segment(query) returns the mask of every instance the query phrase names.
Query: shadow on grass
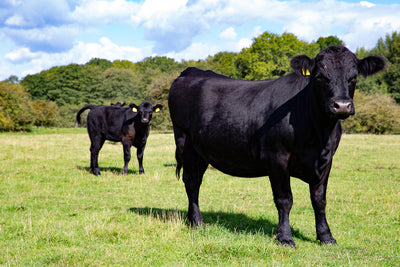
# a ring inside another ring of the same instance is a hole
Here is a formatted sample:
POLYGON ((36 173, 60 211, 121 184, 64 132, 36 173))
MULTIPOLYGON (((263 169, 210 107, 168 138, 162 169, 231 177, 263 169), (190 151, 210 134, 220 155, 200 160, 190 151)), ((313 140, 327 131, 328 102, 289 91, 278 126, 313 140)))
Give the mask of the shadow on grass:
MULTIPOLYGON (((122 175, 122 170, 124 169, 117 167, 100 167, 100 173, 107 172, 111 172, 116 175, 122 175)), ((91 167, 87 167, 77 166, 75 167, 79 170, 88 171, 86 172, 91 173, 90 168, 91 167)), ((139 174, 139 171, 137 170, 128 169, 128 175, 130 174, 134 175, 139 174)))
MULTIPOLYGON (((263 218, 257 219, 249 217, 247 215, 240 213, 230 213, 219 211, 206 211, 202 213, 206 228, 209 225, 217 225, 222 227, 233 233, 241 233, 256 234, 271 238, 275 238, 277 228, 277 224, 263 218)), ((187 212, 182 210, 165 209, 145 207, 144 208, 134 207, 127 210, 130 212, 146 216, 150 216, 156 219, 171 220, 176 221, 178 216, 180 220, 184 221, 188 227, 189 223, 185 216, 187 212)), ((317 241, 303 235, 298 229, 292 229, 293 237, 309 242, 315 242, 317 241)))

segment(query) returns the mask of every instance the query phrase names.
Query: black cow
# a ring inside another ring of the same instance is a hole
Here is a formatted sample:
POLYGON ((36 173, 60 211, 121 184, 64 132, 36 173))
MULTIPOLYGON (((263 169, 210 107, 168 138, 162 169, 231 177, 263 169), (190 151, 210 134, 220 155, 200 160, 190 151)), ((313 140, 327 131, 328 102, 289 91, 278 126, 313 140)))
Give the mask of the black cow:
POLYGON ((321 243, 336 244, 336 240, 332 237, 325 215, 327 182, 332 164, 332 158, 338 146, 342 131, 339 119, 345 119, 355 112, 352 99, 359 74, 366 76, 373 74, 385 68, 385 62, 381 57, 371 56, 360 60, 345 47, 333 46, 322 51, 313 59, 303 55, 293 57, 291 63, 294 73, 275 79, 259 81, 248 81, 232 79, 212 72, 191 68, 186 69, 171 85, 169 96, 170 113, 173 124, 176 146, 177 176, 183 166, 183 178, 189 202, 188 219, 193 227, 204 223, 198 204, 199 189, 208 164, 229 175, 244 177, 269 176, 275 204, 279 215, 279 220, 276 239, 282 244, 295 247, 289 223, 289 214, 293 202, 289 176, 297 177, 309 184, 311 200, 315 214, 317 238, 321 243))
POLYGON ((112 106, 124 107, 125 106, 125 102, 120 103, 122 102, 120 102, 118 102, 116 103, 115 104, 113 103, 109 104, 112 106))
POLYGON ((78 123, 80 123, 80 116, 83 111, 87 109, 91 109, 87 117, 87 128, 91 143, 90 149, 91 155, 90 169, 92 173, 98 176, 100 175, 100 170, 98 164, 98 154, 103 145, 106 140, 117 142, 121 141, 123 146, 124 158, 124 163, 123 174, 128 174, 128 166, 131 156, 130 150, 132 145, 137 148, 137 156, 139 164, 139 173, 144 174, 143 163, 143 155, 149 131, 149 123, 152 117, 153 112, 157 112, 162 109, 162 105, 157 105, 153 107, 149 102, 143 102, 138 106, 130 103, 129 108, 125 108, 117 106, 105 106, 87 105, 78 111, 76 118, 78 123))

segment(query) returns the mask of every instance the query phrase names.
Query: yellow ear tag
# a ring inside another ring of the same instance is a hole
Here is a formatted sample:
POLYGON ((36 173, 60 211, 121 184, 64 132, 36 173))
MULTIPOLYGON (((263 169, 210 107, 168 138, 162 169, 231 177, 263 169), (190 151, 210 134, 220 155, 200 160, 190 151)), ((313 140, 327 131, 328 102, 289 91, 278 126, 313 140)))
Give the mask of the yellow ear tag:
POLYGON ((303 76, 309 76, 310 74, 309 70, 307 69, 302 68, 302 72, 303 76))
POLYGON ((137 108, 133 107, 132 110, 135 114, 137 112, 137 108))
POLYGON ((160 111, 160 108, 156 108, 155 111, 156 113, 160 111))

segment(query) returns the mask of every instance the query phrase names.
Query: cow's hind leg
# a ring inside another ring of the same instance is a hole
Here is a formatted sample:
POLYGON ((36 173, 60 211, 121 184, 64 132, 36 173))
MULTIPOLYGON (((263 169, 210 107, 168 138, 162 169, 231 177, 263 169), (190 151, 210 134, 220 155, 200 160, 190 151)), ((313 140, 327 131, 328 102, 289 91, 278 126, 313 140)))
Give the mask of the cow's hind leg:
POLYGON ((318 183, 314 185, 310 183, 310 195, 315 216, 316 225, 317 239, 323 244, 330 244, 334 245, 338 243, 336 241, 332 235, 326 219, 326 194, 328 178, 331 166, 331 162, 325 170, 324 175, 318 183))
POLYGON ((187 216, 190 223, 192 227, 196 227, 204 223, 199 207, 199 192, 203 177, 204 173, 207 169, 208 163, 196 153, 192 147, 186 145, 184 150, 183 157, 183 180, 188 198, 189 203, 188 208, 188 212, 187 216))
POLYGON ((105 141, 106 140, 100 137, 95 137, 97 138, 91 138, 91 144, 90 148, 91 156, 90 171, 97 176, 100 176, 100 171, 98 163, 98 158, 99 152, 101 149, 105 141))

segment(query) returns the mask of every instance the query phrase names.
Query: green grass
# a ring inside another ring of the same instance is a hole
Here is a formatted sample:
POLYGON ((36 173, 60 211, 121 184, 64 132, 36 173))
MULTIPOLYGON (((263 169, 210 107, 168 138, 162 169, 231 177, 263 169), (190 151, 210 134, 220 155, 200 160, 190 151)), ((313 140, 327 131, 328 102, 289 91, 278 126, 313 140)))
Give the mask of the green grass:
POLYGON ((0 265, 111 265, 192 266, 196 265, 285 266, 400 266, 400 136, 345 135, 335 157, 328 188, 327 218, 339 246, 321 246, 316 242, 314 217, 309 198, 308 185, 296 179, 292 179, 294 202, 290 220, 297 249, 292 249, 277 245, 274 240, 277 224, 277 213, 273 203, 268 178, 244 179, 229 177, 211 168, 206 173, 200 193, 200 205, 206 225, 205 229, 191 229, 185 220, 187 201, 183 183, 175 178, 175 167, 173 135, 151 132, 143 161, 146 175, 138 176, 138 165, 133 153, 128 176, 121 175, 123 164, 122 148, 120 144, 106 143, 100 154, 101 178, 89 174, 89 139, 85 130, 36 129, 31 133, 0 134, 0 265))

